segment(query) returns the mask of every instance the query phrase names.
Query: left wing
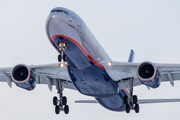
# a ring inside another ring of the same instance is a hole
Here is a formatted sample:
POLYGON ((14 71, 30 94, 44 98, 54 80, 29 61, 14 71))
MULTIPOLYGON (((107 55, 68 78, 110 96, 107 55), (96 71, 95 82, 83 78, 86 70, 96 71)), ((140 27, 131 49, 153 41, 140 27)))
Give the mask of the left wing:
MULTIPOLYGON (((67 68, 66 66, 60 67, 59 63, 53 63, 55 64, 39 65, 31 65, 27 67, 30 68, 34 74, 34 76, 36 84, 47 84, 48 88, 51 90, 52 90, 52 86, 56 86, 56 84, 57 80, 61 80, 63 84, 62 88, 67 88, 71 89, 76 90, 76 89, 71 80, 69 77, 68 73, 67 68)), ((7 68, 0 68, 0 82, 7 82, 10 88, 12 85, 12 77, 11 72, 13 69, 13 67, 9 67, 7 68)))

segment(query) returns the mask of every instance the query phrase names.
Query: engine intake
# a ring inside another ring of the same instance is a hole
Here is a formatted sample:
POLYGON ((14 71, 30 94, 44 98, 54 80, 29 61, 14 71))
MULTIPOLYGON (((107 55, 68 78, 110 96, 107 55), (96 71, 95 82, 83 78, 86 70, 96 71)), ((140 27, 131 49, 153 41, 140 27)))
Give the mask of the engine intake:
POLYGON ((32 90, 34 89, 36 85, 35 80, 35 76, 32 70, 28 66, 23 64, 18 64, 20 65, 17 65, 13 68, 11 72, 11 76, 13 81, 17 86, 27 90, 32 90))
POLYGON ((159 87, 161 81, 160 80, 160 73, 158 69, 153 63, 149 62, 144 62, 140 64, 137 69, 137 75, 140 81, 144 84, 150 87, 155 88, 159 87))

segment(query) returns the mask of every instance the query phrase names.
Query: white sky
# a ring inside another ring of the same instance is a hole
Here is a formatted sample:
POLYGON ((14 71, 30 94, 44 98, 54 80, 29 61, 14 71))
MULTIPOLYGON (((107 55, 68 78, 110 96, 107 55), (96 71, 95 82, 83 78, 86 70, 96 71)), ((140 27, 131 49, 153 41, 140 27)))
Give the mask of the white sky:
MULTIPOLYGON (((169 63, 180 63, 180 34, 179 36, 180 30, 180 1, 178 0, 106 0, 53 0, 46 1, 42 0, 34 1, 36 0, 0 0, 0 67, 16 66, 16 64, 23 63, 28 65, 33 64, 45 64, 57 62, 57 53, 50 43, 45 32, 45 21, 51 9, 55 7, 65 7, 72 10, 81 16, 81 17, 89 27, 100 43, 112 59, 116 61, 127 61, 129 54, 131 48, 136 52, 135 62, 147 61, 169 63)), ((69 90, 65 90, 64 93, 68 98, 68 103, 70 107, 70 113, 67 115, 63 114, 57 115, 54 112, 54 107, 52 104, 52 99, 56 92, 55 87, 53 92, 49 92, 48 87, 44 85, 38 85, 33 91, 29 92, 19 88, 14 85, 11 90, 6 83, 0 83, 0 120, 10 120, 14 119, 23 120, 37 120, 41 119, 46 120, 54 120, 58 119, 67 120, 95 120, 104 119, 102 120, 117 119, 140 120, 144 119, 148 120, 155 119, 160 119, 167 120, 171 119, 175 120, 180 118, 180 103, 158 104, 140 105, 140 114, 135 114, 133 110, 129 115, 123 112, 113 112, 106 109, 97 104, 75 104, 73 101, 83 99, 93 99, 82 95, 76 91, 69 90)), ((145 86, 136 87, 134 90, 140 99, 145 98, 180 98, 180 82, 176 82, 174 88, 168 83, 164 83, 157 89, 148 91, 145 86)))

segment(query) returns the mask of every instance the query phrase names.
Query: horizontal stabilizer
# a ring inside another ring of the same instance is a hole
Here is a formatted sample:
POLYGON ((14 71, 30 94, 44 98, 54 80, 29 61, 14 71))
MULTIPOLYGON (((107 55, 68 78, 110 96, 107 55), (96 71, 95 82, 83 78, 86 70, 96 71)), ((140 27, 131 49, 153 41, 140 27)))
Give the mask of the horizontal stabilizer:
POLYGON ((138 100, 138 103, 141 104, 155 103, 161 103, 174 102, 180 102, 180 99, 144 99, 142 100, 138 100))
POLYGON ((99 103, 95 100, 78 100, 76 101, 74 102, 76 103, 99 103))
MULTIPOLYGON (((180 102, 180 99, 140 99, 142 100, 138 100, 138 104, 143 104, 156 103, 162 103, 175 102, 180 102)), ((78 100, 76 101, 74 102, 76 103, 99 103, 95 100, 78 100)))

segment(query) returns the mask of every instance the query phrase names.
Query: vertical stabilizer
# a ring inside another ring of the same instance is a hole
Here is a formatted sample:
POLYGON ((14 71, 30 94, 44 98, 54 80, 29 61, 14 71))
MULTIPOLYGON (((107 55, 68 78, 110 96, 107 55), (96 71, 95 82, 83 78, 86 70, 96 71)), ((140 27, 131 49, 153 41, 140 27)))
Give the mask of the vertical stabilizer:
POLYGON ((133 50, 131 49, 129 57, 128 62, 133 62, 134 60, 134 58, 135 54, 133 50))

